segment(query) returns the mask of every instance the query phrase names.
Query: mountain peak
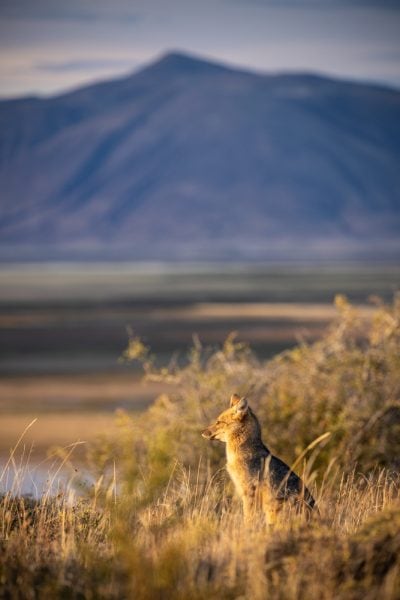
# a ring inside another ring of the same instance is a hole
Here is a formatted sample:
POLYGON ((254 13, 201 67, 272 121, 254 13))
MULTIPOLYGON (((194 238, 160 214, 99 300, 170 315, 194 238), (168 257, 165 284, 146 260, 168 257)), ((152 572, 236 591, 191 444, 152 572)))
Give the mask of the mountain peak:
POLYGON ((193 73, 200 73, 205 72, 209 73, 213 71, 218 72, 226 71, 230 69, 222 64, 179 51, 169 51, 161 56, 159 59, 149 65, 146 69, 157 70, 165 70, 177 72, 184 74, 193 73))

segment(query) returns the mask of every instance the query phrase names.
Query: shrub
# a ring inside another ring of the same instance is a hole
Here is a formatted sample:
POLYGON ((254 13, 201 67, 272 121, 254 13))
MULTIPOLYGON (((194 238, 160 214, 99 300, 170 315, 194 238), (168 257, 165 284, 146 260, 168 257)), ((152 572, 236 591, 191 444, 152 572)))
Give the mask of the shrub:
POLYGON ((144 503, 152 499, 167 483, 174 464, 178 463, 191 470, 193 476, 198 477, 199 459, 202 478, 224 466, 224 450, 221 443, 211 444, 200 437, 200 430, 225 408, 232 391, 247 395, 261 422, 265 441, 272 451, 291 464, 316 438, 329 431, 331 435, 306 455, 308 475, 312 470, 320 481, 332 467, 349 474, 355 467, 366 474, 380 466, 397 470, 400 465, 400 299, 396 298, 392 306, 378 305, 369 321, 362 320, 344 297, 338 296, 335 302, 338 312, 337 317, 320 340, 309 344, 303 343, 265 363, 258 360, 247 345, 237 341, 232 333, 220 349, 203 348, 197 339, 185 365, 180 367, 175 361, 167 367, 157 368, 147 348, 136 337, 130 340, 125 356, 141 360, 146 379, 164 382, 173 389, 158 398, 150 409, 140 416, 119 415, 120 427, 119 435, 113 439, 103 440, 92 452, 92 459, 103 468, 107 468, 107 460, 113 457, 120 466, 120 483, 144 503))

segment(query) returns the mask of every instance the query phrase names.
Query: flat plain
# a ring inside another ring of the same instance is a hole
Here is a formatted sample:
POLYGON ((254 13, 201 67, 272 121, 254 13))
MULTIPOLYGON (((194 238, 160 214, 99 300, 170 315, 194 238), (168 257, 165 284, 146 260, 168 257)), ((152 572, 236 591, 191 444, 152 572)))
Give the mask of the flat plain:
POLYGON ((236 331, 238 340, 248 343, 260 358, 268 358, 300 341, 313 341, 323 333, 336 314, 333 300, 336 293, 342 293, 360 307, 361 314, 367 318, 372 309, 370 300, 373 295, 389 302, 400 285, 400 270, 397 266, 343 267, 333 265, 329 267, 244 265, 158 265, 105 264, 83 265, 66 264, 34 265, 3 265, 0 271, 0 409, 1 421, 0 456, 5 456, 28 422, 36 416, 38 421, 26 437, 26 445, 32 445, 34 456, 43 456, 54 443, 66 444, 92 438, 112 425, 114 410, 141 411, 165 390, 165 384, 143 383, 138 366, 124 363, 121 358, 130 334, 138 335, 157 357, 158 364, 168 364, 172 357, 183 365, 195 335, 206 346, 220 346, 232 331, 236 331))

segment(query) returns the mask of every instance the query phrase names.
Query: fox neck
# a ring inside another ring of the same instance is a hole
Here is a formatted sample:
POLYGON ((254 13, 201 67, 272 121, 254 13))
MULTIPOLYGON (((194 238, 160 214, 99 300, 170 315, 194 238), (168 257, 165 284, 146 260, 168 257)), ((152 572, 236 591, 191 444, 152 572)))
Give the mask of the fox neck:
POLYGON ((240 432, 239 434, 229 437, 226 442, 226 453, 227 463, 230 464, 235 463, 238 459, 242 462, 253 462, 256 455, 258 457, 269 455, 269 450, 264 444, 261 437, 261 430, 257 427, 249 431, 240 432))
POLYGON ((228 439, 226 443, 226 450, 227 458, 233 455, 248 455, 246 454, 253 455, 258 452, 269 453, 268 448, 264 444, 260 436, 256 437, 238 438, 235 437, 228 439))

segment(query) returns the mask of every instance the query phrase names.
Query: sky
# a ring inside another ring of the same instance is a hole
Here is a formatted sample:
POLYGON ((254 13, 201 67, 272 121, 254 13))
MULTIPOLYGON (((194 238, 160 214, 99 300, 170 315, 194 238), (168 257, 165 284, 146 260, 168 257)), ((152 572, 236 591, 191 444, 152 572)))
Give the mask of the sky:
POLYGON ((187 52, 222 62, 263 72, 304 71, 323 73, 344 78, 376 82, 400 88, 400 0, 111 0, 0 0, 0 95, 5 98, 31 94, 50 95, 90 82, 118 76, 135 70, 171 50, 187 52))

